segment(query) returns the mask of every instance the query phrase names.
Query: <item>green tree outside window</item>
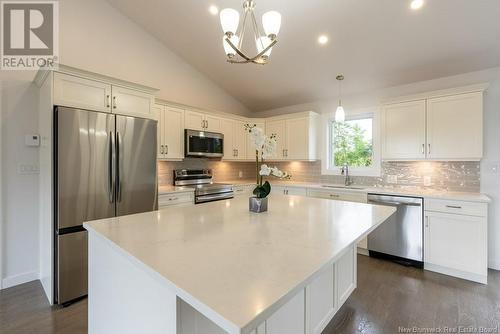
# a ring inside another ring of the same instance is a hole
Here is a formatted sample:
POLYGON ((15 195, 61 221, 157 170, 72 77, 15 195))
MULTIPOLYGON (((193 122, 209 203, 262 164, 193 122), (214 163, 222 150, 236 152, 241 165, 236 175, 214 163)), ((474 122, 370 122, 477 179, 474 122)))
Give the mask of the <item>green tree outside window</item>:
POLYGON ((332 122, 332 154, 331 161, 333 166, 342 166, 346 164, 353 167, 369 167, 372 165, 373 155, 373 140, 371 134, 371 130, 367 131, 366 126, 372 127, 372 119, 371 119, 353 120, 342 122, 332 122))

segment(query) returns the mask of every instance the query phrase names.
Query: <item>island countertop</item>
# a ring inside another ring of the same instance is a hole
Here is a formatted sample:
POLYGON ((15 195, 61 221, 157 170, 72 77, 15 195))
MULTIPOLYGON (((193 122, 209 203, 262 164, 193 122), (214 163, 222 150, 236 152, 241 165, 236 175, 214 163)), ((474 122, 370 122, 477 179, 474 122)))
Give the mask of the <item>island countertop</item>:
POLYGON ((269 199, 269 212, 257 214, 248 211, 248 198, 238 198, 187 207, 166 208, 159 211, 106 219, 85 223, 84 227, 92 234, 102 237, 144 269, 158 274, 177 295, 210 319, 229 332, 239 332, 268 316, 288 298, 308 283, 318 272, 335 261, 344 251, 369 233, 396 211, 391 207, 302 197, 271 195, 269 199))

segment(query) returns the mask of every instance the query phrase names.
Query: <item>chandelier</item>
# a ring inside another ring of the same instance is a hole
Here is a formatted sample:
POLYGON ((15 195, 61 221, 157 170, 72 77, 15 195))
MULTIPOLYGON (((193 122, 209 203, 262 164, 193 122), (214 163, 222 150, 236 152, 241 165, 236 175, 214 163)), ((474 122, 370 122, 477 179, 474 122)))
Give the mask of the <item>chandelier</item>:
POLYGON ((281 14, 276 11, 269 11, 263 14, 262 19, 262 23, 265 34, 261 33, 258 26, 254 11, 256 6, 254 0, 245 0, 243 4, 244 13, 242 24, 238 29, 240 17, 238 10, 230 8, 223 9, 220 13, 220 18, 222 29, 224 33, 223 40, 223 47, 227 57, 227 62, 240 64, 249 63, 260 64, 262 65, 267 63, 273 47, 277 42, 277 36, 279 32, 281 24, 281 14), (243 41, 245 37, 247 22, 249 19, 252 26, 257 53, 254 57, 249 57, 242 49, 243 41))

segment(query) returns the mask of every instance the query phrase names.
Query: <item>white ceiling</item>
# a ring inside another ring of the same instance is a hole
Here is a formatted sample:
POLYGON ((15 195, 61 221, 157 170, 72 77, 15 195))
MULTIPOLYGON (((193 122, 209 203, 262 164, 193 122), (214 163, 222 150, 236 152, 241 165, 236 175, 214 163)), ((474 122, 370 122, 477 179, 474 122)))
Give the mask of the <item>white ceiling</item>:
POLYGON ((345 94, 363 93, 376 89, 493 67, 500 66, 500 0, 426 0, 425 6, 417 13, 409 9, 409 0, 257 0, 257 16, 259 21, 263 12, 273 9, 282 13, 282 27, 277 45, 273 50, 270 63, 264 66, 250 64, 238 65, 226 63, 222 45, 222 35, 218 16, 212 16, 207 10, 212 3, 220 8, 231 7, 240 10, 242 1, 235 0, 117 0, 107 0, 116 8, 143 27, 181 57, 205 74, 253 111, 257 111, 336 97, 338 89, 335 79, 336 74, 342 72, 346 77, 343 88, 345 94), (321 48, 316 39, 321 33, 329 34, 329 43, 321 48))

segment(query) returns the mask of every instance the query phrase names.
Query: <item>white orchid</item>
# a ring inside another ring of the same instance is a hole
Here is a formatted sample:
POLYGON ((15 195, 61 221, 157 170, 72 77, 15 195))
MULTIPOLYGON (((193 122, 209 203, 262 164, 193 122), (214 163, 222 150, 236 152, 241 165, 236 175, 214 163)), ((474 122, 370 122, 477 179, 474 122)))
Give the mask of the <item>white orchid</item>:
POLYGON ((273 176, 282 179, 289 179, 291 176, 287 173, 280 170, 276 167, 270 167, 266 164, 263 164, 263 160, 271 157, 275 155, 277 147, 277 136, 274 134, 267 136, 263 130, 255 125, 246 124, 245 129, 249 134, 249 138, 256 151, 256 158, 257 186, 253 193, 260 198, 266 197, 269 193, 271 188, 267 180, 263 186, 263 176, 273 176))
POLYGON ((260 169, 259 174, 261 176, 270 176, 270 175, 274 176, 278 178, 288 178, 288 174, 287 173, 282 171, 276 167, 270 167, 266 164, 262 164, 260 169))

